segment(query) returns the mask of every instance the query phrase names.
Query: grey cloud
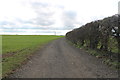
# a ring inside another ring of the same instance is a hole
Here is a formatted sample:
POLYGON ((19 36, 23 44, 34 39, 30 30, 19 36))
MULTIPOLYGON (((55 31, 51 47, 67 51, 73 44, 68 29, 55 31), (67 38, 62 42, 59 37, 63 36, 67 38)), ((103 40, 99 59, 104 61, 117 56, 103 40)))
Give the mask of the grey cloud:
MULTIPOLYGON (((56 6, 52 6, 46 3, 42 3, 38 2, 40 3, 31 3, 31 6, 36 13, 37 15, 37 17, 29 20, 24 20, 16 18, 16 22, 18 22, 22 24, 23 25, 17 25, 18 26, 20 27, 13 27, 9 29, 33 29, 49 30, 66 30, 74 28, 76 23, 76 16, 77 16, 76 12, 72 11, 64 11, 64 7, 65 6, 59 6, 61 5, 56 6), (62 16, 59 16, 59 19, 60 17, 63 24, 63 26, 59 25, 56 27, 50 27, 55 25, 54 24, 57 22, 53 19, 54 14, 55 14, 57 13, 53 10, 51 9, 55 7, 61 9, 63 9, 63 11, 62 16), (38 26, 34 26, 26 25, 27 24, 37 25, 38 26)), ((0 24, 0 25, 4 25, 8 24, 12 25, 16 25, 17 24, 15 22, 11 23, 12 22, 2 22, 2 24, 0 24)), ((6 28, 8 29, 10 28, 6 28)))
POLYGON ((120 0, 118 3, 118 14, 120 14, 120 0))
POLYGON ((8 21, 1 21, 0 24, 1 26, 6 25, 15 25, 15 23, 8 21))
POLYGON ((36 21, 35 24, 43 26, 49 26, 54 24, 54 21, 48 18, 46 17, 48 16, 39 15, 41 16, 39 16, 35 19, 34 20, 36 21))
POLYGON ((38 2, 32 2, 32 4, 31 2, 32 6, 37 7, 42 7, 40 6, 45 7, 46 7, 50 4, 38 2))
POLYGON ((65 17, 69 18, 70 19, 75 19, 77 15, 76 12, 72 11, 66 11, 68 12, 64 12, 65 17))
POLYGON ((77 15, 76 12, 72 11, 64 11, 64 6, 60 5, 56 6, 53 6, 49 4, 45 3, 38 2, 36 3, 31 3, 31 6, 35 12, 36 12, 37 16, 38 17, 34 18, 34 22, 36 22, 33 24, 39 25, 43 27, 47 27, 47 29, 59 29, 57 30, 62 29, 67 29, 65 30, 74 28, 76 23, 77 23, 76 18, 77 15), (52 28, 48 27, 51 26, 55 24, 56 22, 53 18, 54 14, 57 14, 51 9, 55 7, 58 8, 63 9, 63 13, 62 16, 58 16, 61 17, 62 17, 61 20, 63 24, 64 25, 59 28, 54 28, 50 27, 52 28))
POLYGON ((54 24, 51 20, 47 21, 46 20, 43 15, 43 18, 42 16, 40 17, 39 15, 37 18, 25 21, 20 19, 17 19, 17 21, 23 24, 33 24, 38 25, 42 26, 40 25, 44 26, 48 26, 54 24))
POLYGON ((37 14, 37 16, 34 20, 36 21, 35 25, 36 24, 43 26, 49 26, 54 24, 55 22, 53 18, 52 20, 52 17, 55 13, 52 11, 48 9, 51 7, 51 6, 46 3, 32 3, 32 7, 35 11, 37 14))
POLYGON ((72 11, 66 11, 68 12, 63 12, 62 20, 65 27, 65 29, 70 29, 74 28, 76 23, 77 23, 76 18, 77 15, 76 12, 72 11))

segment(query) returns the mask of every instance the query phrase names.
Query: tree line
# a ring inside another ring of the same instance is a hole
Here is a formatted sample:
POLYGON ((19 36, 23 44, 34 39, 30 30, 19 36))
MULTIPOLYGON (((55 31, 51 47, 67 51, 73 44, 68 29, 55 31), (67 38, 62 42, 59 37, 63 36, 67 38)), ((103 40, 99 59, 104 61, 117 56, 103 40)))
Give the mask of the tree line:
MULTIPOLYGON (((66 38, 73 43, 77 45, 84 46, 85 46, 92 49, 99 50, 103 51, 107 53, 108 52, 113 52, 113 46, 115 50, 116 48, 117 50, 116 54, 117 52, 118 54, 120 51, 120 16, 119 14, 115 14, 117 15, 114 15, 110 17, 105 18, 101 20, 92 21, 92 22, 86 24, 81 26, 81 27, 75 29, 67 33, 66 34, 66 38)), ((118 55, 119 56, 120 54, 118 55)))

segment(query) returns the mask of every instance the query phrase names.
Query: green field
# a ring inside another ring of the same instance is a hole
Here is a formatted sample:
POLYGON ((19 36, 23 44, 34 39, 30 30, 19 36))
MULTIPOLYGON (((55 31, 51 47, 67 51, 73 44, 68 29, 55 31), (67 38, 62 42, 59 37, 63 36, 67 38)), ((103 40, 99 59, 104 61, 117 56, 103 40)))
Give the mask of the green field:
POLYGON ((64 37, 62 36, 58 36, 42 35, 3 35, 2 38, 2 57, 3 55, 2 62, 2 76, 4 77, 6 76, 18 67, 32 54, 39 48, 51 41, 57 39, 61 37, 64 37))

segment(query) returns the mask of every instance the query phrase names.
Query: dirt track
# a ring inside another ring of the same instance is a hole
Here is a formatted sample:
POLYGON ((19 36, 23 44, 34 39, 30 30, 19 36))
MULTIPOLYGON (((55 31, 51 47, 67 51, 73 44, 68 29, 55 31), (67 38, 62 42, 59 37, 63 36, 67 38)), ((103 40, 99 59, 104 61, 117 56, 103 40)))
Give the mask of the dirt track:
POLYGON ((88 54, 83 50, 76 48, 75 47, 71 45, 66 42, 65 38, 61 38, 61 39, 56 40, 52 42, 45 46, 44 47, 43 49, 38 50, 35 54, 29 61, 26 65, 22 66, 22 68, 18 70, 13 74, 10 76, 8 77, 17 78, 117 78, 118 75, 116 71, 110 68, 106 65, 101 62, 100 60, 95 57, 88 54))

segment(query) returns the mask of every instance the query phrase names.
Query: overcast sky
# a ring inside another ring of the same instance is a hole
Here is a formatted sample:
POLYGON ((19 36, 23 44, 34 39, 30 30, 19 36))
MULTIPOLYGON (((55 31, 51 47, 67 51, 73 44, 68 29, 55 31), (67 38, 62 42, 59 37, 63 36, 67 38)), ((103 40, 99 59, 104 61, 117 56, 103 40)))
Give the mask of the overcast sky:
POLYGON ((32 34, 51 35, 55 34, 55 32, 59 35, 63 35, 67 32, 75 28, 81 27, 80 26, 92 21, 105 18, 106 17, 111 16, 118 13, 118 4, 119 0, 0 0, 0 34, 32 34))

